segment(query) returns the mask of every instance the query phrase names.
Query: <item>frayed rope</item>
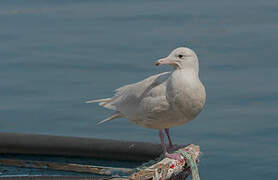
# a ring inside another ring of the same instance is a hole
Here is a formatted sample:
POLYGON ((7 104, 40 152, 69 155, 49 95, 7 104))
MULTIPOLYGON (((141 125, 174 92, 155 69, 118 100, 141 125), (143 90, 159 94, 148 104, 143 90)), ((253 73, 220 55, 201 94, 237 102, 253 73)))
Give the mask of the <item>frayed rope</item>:
POLYGON ((177 152, 181 154, 185 159, 186 157, 186 162, 188 166, 190 166, 192 176, 192 180, 200 180, 198 169, 197 165, 196 160, 193 155, 195 153, 191 150, 186 151, 182 150, 178 150, 177 152))

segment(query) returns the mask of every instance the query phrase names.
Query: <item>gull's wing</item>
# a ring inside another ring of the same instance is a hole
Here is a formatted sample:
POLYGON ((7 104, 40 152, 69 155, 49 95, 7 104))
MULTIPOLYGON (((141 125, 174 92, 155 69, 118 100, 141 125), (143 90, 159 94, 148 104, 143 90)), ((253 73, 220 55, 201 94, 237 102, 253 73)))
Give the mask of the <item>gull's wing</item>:
POLYGON ((108 109, 114 110, 122 116, 131 113, 137 113, 134 111, 142 111, 142 108, 148 111, 156 111, 150 108, 162 108, 167 104, 166 95, 166 89, 167 81, 171 73, 169 72, 165 72, 163 73, 157 74, 149 77, 139 82, 132 84, 126 85, 122 87, 115 90, 115 95, 110 98, 101 99, 97 100, 87 101, 87 103, 98 102, 102 106, 108 109))

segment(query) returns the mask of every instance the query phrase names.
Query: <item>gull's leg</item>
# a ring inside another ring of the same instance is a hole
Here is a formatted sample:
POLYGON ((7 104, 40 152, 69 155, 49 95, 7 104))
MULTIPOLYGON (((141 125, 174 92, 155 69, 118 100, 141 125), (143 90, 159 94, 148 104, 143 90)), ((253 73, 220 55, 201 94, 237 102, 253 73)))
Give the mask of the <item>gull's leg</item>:
POLYGON ((159 135, 161 142, 161 144, 163 151, 164 154, 168 152, 167 151, 166 145, 164 141, 164 137, 163 132, 162 130, 159 130, 159 135))
POLYGON ((163 131, 161 130, 159 130, 159 136, 161 141, 161 145, 163 150, 163 152, 165 156, 166 157, 168 158, 177 160, 181 161, 184 159, 182 159, 180 154, 176 153, 170 154, 167 152, 166 144, 165 146, 163 131))
POLYGON ((169 128, 165 128, 167 129, 164 129, 166 134, 168 138, 169 146, 170 148, 174 148, 174 146, 170 137, 169 128))

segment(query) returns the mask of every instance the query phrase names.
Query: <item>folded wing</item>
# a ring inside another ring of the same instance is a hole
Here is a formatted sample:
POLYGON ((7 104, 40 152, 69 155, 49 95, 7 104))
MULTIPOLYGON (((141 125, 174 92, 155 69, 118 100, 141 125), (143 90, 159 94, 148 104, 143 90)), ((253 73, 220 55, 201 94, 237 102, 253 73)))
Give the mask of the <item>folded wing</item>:
POLYGON ((95 100, 87 101, 89 103, 98 102, 100 106, 113 110, 122 115, 120 116, 127 116, 135 114, 139 114, 143 111, 151 112, 158 108, 165 108, 164 106, 168 104, 166 98, 166 91, 167 81, 171 73, 169 72, 166 72, 158 74, 149 77, 139 82, 132 84, 126 85, 115 90, 115 94, 113 97, 109 98, 95 100), (140 112, 135 111, 141 111, 140 112))

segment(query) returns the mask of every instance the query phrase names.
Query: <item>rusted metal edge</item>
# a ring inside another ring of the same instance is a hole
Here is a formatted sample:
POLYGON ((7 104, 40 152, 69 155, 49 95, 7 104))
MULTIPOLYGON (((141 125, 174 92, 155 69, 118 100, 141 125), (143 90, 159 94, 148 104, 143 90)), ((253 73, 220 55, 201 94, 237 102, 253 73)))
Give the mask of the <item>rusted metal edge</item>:
POLYGON ((70 171, 84 173, 89 173, 101 175, 110 176, 116 175, 123 174, 127 175, 132 173, 134 169, 125 168, 121 168, 107 167, 99 166, 87 165, 68 163, 58 163, 54 162, 36 161, 23 160, 11 159, 0 159, 0 165, 7 166, 13 166, 23 168, 31 168, 48 169, 55 170, 70 171))

